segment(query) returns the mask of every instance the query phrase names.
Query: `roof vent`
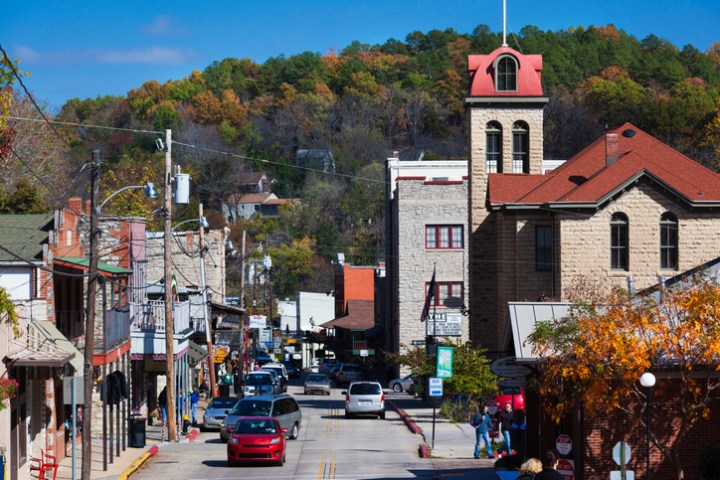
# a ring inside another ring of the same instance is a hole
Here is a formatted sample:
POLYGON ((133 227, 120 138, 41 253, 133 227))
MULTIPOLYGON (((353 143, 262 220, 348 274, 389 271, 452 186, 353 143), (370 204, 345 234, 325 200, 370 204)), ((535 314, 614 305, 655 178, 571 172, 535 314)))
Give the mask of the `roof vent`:
POLYGON ((632 138, 635 136, 636 132, 635 130, 631 129, 625 129, 622 133, 622 135, 626 138, 632 138))

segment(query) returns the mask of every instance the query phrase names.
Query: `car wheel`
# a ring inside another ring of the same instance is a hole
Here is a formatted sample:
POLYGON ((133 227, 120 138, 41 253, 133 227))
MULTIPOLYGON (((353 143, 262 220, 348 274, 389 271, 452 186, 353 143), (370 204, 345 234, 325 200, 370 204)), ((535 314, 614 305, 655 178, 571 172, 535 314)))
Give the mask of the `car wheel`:
POLYGON ((378 415, 378 418, 381 419, 385 419, 385 411, 381 411, 378 415))
POLYGON ((403 391, 403 387, 399 383, 395 383, 392 388, 394 392, 399 393, 400 393, 403 391))
POLYGON ((227 462, 229 467, 237 467, 238 465, 238 463, 233 461, 228 460, 228 462, 227 462))
POLYGON ((299 434, 299 427, 297 423, 294 423, 289 437, 292 440, 294 440, 298 438, 299 434))
POLYGON ((346 411, 345 412, 345 418, 352 418, 352 414, 346 411))
POLYGON ((326 393, 327 396, 330 396, 331 394, 330 390, 329 392, 328 390, 326 393))

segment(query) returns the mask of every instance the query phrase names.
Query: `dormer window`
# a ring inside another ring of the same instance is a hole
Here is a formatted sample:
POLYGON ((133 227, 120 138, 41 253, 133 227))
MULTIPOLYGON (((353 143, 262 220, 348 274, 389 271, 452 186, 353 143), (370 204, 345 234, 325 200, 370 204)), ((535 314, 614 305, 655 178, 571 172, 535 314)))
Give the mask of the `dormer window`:
POLYGON ((496 91, 517 91, 517 74, 518 68, 516 60, 512 56, 506 55, 499 58, 496 62, 496 91))

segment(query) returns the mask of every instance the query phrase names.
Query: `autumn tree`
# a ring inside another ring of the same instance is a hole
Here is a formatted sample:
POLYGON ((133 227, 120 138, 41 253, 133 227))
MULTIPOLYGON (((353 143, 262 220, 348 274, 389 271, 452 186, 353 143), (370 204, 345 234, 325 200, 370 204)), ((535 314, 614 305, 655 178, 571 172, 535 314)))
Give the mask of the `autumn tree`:
POLYGON ((684 479, 683 460, 680 455, 680 447, 685 442, 692 427, 711 416, 710 402, 717 397, 720 386, 720 321, 720 287, 714 279, 700 274, 677 286, 664 290, 660 302, 653 295, 638 299, 616 291, 603 304, 577 303, 566 318, 539 323, 529 338, 535 353, 545 360, 539 382, 539 391, 549 417, 558 422, 581 403, 588 418, 620 411, 646 428, 644 411, 647 394, 638 382, 642 372, 655 371, 659 379, 655 389, 656 395, 664 400, 664 411, 675 413, 673 417, 649 430, 651 441, 673 467, 679 479, 684 479))

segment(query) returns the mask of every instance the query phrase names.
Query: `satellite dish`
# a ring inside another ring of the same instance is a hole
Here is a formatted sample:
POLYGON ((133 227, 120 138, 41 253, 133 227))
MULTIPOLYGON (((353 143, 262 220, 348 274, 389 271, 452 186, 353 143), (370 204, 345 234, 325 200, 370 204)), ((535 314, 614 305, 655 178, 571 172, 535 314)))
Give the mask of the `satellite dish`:
POLYGON ((461 298, 457 297, 447 297, 444 301, 443 303, 445 307, 459 309, 465 306, 461 298))

